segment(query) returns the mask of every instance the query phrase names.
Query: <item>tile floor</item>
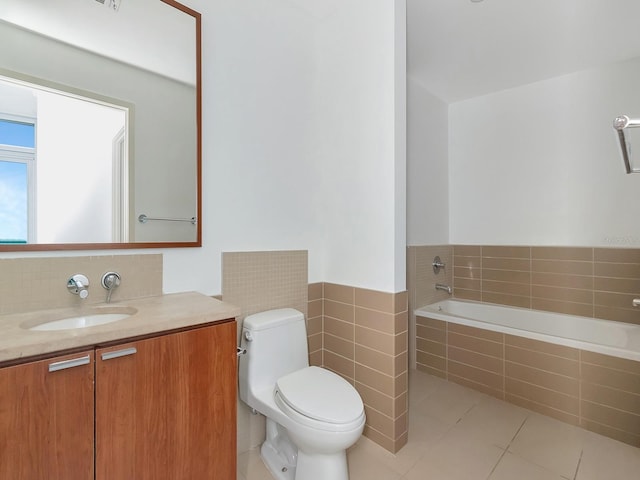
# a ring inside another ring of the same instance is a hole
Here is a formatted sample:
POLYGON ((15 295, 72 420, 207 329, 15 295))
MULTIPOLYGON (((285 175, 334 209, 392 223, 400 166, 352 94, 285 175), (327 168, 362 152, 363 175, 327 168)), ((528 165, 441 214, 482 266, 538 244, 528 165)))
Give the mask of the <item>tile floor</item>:
MULTIPOLYGON (((408 444, 394 456, 363 436, 348 452, 350 480, 627 480, 640 479, 640 449, 609 439, 501 401, 469 389, 417 371, 410 371, 410 427, 408 444)), ((238 456, 238 480, 268 480, 272 478, 262 463, 257 449, 238 456)))

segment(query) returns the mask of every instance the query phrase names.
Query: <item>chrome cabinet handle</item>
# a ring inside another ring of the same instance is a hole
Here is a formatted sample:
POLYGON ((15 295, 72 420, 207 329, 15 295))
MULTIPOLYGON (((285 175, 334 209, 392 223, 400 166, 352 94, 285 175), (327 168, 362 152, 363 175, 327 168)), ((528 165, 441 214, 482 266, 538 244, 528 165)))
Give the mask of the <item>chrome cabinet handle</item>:
POLYGON ((88 355, 78 358, 72 359, 56 362, 49 364, 48 369, 49 372, 53 372, 66 369, 73 368, 79 366, 86 365, 90 363, 90 355, 88 355))
POLYGON ((132 355, 137 353, 137 349, 134 347, 108 352, 101 354, 101 359, 104 361, 122 357, 132 355))

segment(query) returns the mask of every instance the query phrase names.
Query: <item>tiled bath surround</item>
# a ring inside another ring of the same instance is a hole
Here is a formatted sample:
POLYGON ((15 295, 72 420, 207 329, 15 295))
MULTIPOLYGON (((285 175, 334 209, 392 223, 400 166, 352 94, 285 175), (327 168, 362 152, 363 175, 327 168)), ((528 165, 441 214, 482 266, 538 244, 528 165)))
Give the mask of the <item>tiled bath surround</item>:
MULTIPOLYGON (((415 362, 417 368, 539 412, 640 447, 640 363, 551 344, 430 319, 411 317, 415 331, 415 362)), ((444 283, 443 278, 453 283, 454 297, 459 298, 640 324, 640 310, 631 306, 632 298, 640 298, 640 249, 596 248, 444 245, 439 246, 409 247, 407 256, 410 311, 449 296, 435 291, 435 283, 444 283), (434 255, 452 256, 452 277, 434 276, 431 264, 434 255)))
POLYGON ((438 246, 407 247, 407 278, 409 321, 409 368, 415 368, 416 362, 416 320, 413 312, 418 308, 450 297, 445 291, 435 289, 436 282, 453 287, 453 247, 449 245, 442 245, 438 246), (436 274, 433 269, 432 264, 437 255, 446 266, 436 274))
POLYGON ((640 249, 601 248, 478 246, 454 245, 453 250, 453 272, 454 294, 456 298, 473 300, 631 323, 640 324, 640 308, 632 308, 632 299, 640 297, 640 249))
POLYGON ((0 259, 0 314, 7 314, 38 310, 104 303, 106 299, 106 291, 100 284, 102 275, 109 271, 117 271, 122 277, 120 286, 112 292, 112 302, 162 294, 163 263, 161 254, 137 254, 132 255, 81 256, 77 257, 45 257, 0 259), (87 276, 90 282, 89 295, 86 299, 81 299, 76 295, 69 294, 66 287, 68 279, 75 273, 81 273, 87 276))

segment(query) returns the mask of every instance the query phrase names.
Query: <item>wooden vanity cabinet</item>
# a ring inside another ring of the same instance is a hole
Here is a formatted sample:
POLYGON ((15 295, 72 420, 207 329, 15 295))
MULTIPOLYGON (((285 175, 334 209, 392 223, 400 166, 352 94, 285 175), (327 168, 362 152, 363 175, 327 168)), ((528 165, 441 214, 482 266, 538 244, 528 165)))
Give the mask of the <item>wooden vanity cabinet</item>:
POLYGON ((236 479, 236 324, 229 322, 159 336, 73 355, 0 369, 0 479, 23 480, 226 480, 236 479), (88 358, 88 363, 49 373, 49 365, 79 358, 88 358))
POLYGON ((18 365, 0 369, 0 479, 23 480, 92 480, 94 476, 94 350, 18 365))
POLYGON ((128 479, 135 480, 228 480, 236 478, 236 327, 234 321, 223 324, 96 350, 96 480, 128 479))

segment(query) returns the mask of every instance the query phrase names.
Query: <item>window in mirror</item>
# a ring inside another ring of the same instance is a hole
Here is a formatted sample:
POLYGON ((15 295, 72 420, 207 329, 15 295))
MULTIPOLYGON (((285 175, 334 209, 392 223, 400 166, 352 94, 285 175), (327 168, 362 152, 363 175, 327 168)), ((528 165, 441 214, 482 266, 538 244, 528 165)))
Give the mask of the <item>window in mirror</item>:
POLYGON ((28 195, 29 189, 27 163, 7 159, 0 149, 0 244, 22 244, 27 243, 29 237, 28 218, 28 195))
MULTIPOLYGON (((0 142, 5 143, 4 138, 14 137, 13 164, 17 153, 27 154, 30 149, 31 159, 23 158, 19 161, 26 164, 26 195, 23 182, 18 197, 0 196, 0 212, 21 217, 20 224, 24 224, 24 209, 14 209, 9 205, 18 198, 27 198, 27 234, 25 238, 23 230, 0 232, 3 243, 77 243, 88 240, 85 234, 81 240, 76 232, 90 232, 90 241, 97 243, 128 242, 129 168, 127 127, 129 112, 126 107, 95 99, 9 79, 0 79, 0 97, 11 98, 11 102, 0 102, 0 117, 32 117, 31 147, 23 144, 25 122, 7 122, 0 127, 0 142)), ((9 166, 5 164, 5 171, 0 178, 9 178, 9 166)), ((19 180, 13 168, 14 182, 19 180)))
POLYGON ((23 244, 33 240, 34 236, 35 203, 33 199, 34 192, 35 128, 34 122, 29 119, 24 119, 17 120, 15 116, 9 117, 0 113, 0 244, 23 244))
POLYGON ((0 118, 0 144, 22 147, 28 147, 33 148, 35 145, 35 126, 33 121, 25 121, 13 120, 4 116, 0 118))

